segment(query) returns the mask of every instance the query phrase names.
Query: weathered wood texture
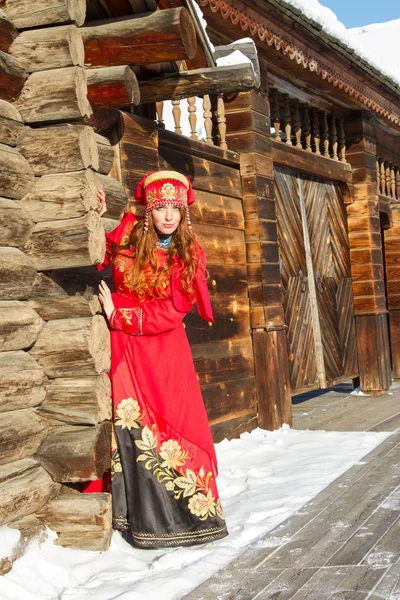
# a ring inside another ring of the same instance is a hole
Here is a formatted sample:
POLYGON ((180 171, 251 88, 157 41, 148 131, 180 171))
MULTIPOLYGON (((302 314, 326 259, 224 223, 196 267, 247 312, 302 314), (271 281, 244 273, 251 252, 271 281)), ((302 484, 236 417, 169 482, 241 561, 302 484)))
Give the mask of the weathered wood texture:
POLYGON ((400 206, 397 204, 391 204, 392 227, 384 231, 384 257, 386 280, 387 305, 389 310, 390 342, 393 374, 395 378, 400 378, 400 323, 399 319, 400 297, 400 248, 399 241, 400 219, 400 206))
POLYGON ((83 66, 84 60, 84 49, 82 39, 76 26, 72 25, 57 27, 50 27, 43 29, 35 29, 22 32, 14 41, 9 50, 10 54, 19 61, 22 66, 28 73, 59 68, 74 66, 83 66))
POLYGON ((0 51, 0 95, 3 100, 13 101, 18 97, 23 87, 24 83, 27 78, 27 74, 17 59, 7 53, 0 51))
POLYGON ((140 92, 141 102, 146 103, 166 100, 187 98, 189 96, 200 96, 204 94, 216 94, 236 92, 240 90, 248 90, 255 87, 256 77, 251 65, 247 64, 239 64, 230 66, 201 69, 190 71, 185 71, 175 74, 167 75, 146 80, 140 82, 140 92))
POLYGON ((33 455, 40 445, 45 435, 46 427, 45 423, 37 414, 33 409, 24 409, 22 410, 15 410, 1 413, 0 428, 0 465, 8 464, 33 455))
POLYGON ((30 352, 34 359, 42 366, 49 377, 69 377, 92 376, 103 373, 110 368, 110 352, 109 337, 105 320, 99 314, 91 318, 61 319, 46 323, 36 343, 30 352))
POLYGON ((105 172, 99 165, 104 162, 103 154, 107 153, 112 164, 113 152, 109 143, 100 136, 96 135, 91 127, 82 125, 61 125, 54 127, 46 127, 38 129, 26 129, 18 141, 18 150, 28 161, 35 176, 57 174, 82 170, 91 168, 95 171, 105 172))
POLYGON ((87 99, 87 91, 86 76, 83 67, 67 67, 33 73, 29 76, 15 105, 26 123, 60 122, 68 120, 80 120, 91 116, 92 110, 87 99))
POLYGON ((274 201, 273 178, 273 168, 269 135, 270 125, 268 100, 260 94, 255 92, 240 93, 233 101, 224 105, 227 121, 227 143, 229 148, 240 152, 240 171, 241 175, 245 224, 246 258, 255 362, 259 422, 262 427, 274 429, 285 423, 291 423, 291 406, 289 372, 284 322, 283 301, 279 270, 277 223, 274 201))
POLYGON ((30 0, 18 0, 18 3, 13 0, 2 0, 0 5, 17 29, 22 29, 34 27, 52 25, 62 23, 74 22, 79 26, 84 23, 86 11, 86 4, 85 0, 52 0, 51 10, 49 6, 48 0, 35 0, 34 6, 30 0))
POLYGON ((0 144, 4 144, 10 146, 16 146, 19 137, 25 128, 21 116, 15 107, 10 103, 0 99, 0 144))
POLYGON ((0 51, 7 52, 14 39, 18 36, 18 32, 14 26, 10 18, 0 8, 0 51))
POLYGON ((400 379, 400 311, 395 309, 389 311, 390 339, 390 344, 392 363, 393 375, 395 379, 400 379))
POLYGON ((41 404, 45 398, 48 381, 43 368, 26 352, 22 351, 0 352, 0 412, 16 410, 23 408, 35 407, 41 404))
POLYGON ((61 486, 54 482, 51 477, 36 461, 31 458, 26 458, 0 467, 0 523, 8 523, 31 514, 40 509, 46 502, 57 494, 61 486))
POLYGON ((0 238, 2 246, 23 246, 28 239, 33 229, 34 224, 33 223, 27 214, 16 201, 0 198, 0 238))
POLYGON ((360 386, 362 390, 368 393, 377 395, 389 389, 391 385, 391 366, 388 327, 388 317, 386 313, 379 315, 356 315, 356 325, 358 356, 360 367, 360 386))
POLYGON ((379 392, 390 388, 390 355, 386 313, 387 309, 383 268, 382 242, 379 221, 379 201, 377 187, 376 158, 376 137, 374 125, 358 112, 350 116, 346 128, 346 136, 348 147, 346 155, 348 162, 353 166, 354 202, 347 206, 349 230, 350 255, 357 333, 358 360, 362 390, 379 392))
POLYGON ((111 423, 107 421, 93 427, 77 427, 71 426, 57 427, 48 433, 34 456, 50 474, 55 481, 69 483, 95 480, 103 476, 104 472, 110 467, 110 441, 111 423))
POLYGON ((83 38, 85 50, 85 64, 90 67, 135 64, 139 65, 191 58, 195 55, 197 46, 194 26, 191 18, 185 7, 157 11, 147 16, 120 19, 80 28, 80 32, 83 38))
POLYGON ((47 297, 49 296, 30 298, 27 303, 40 315, 43 320, 47 321, 59 319, 63 319, 85 317, 90 317, 102 311, 101 305, 98 296, 78 296, 66 296, 60 297, 47 297))
POLYGON ((0 304, 0 331, 1 335, 0 340, 0 351, 6 351, 26 349, 31 347, 36 341, 43 326, 43 321, 39 316, 27 303, 18 301, 2 301, 0 304))
POLYGON ((16 150, 16 149, 0 143, 0 192, 2 197, 17 199, 22 198, 30 189, 34 181, 34 175, 29 164, 23 156, 16 150))
POLYGON ((141 96, 137 79, 135 74, 131 67, 126 65, 118 66, 88 69, 86 70, 88 90, 88 99, 93 109, 117 107, 118 108, 136 106, 141 102, 141 96))
POLYGON ((95 212, 91 211, 85 215, 79 218, 43 222, 36 225, 24 249, 26 253, 30 256, 35 267, 39 270, 64 268, 67 263, 70 268, 95 264, 102 262, 105 254, 105 244, 104 231, 100 216, 95 212))
POLYGON ((45 525, 45 526, 58 533, 65 533, 87 531, 91 531, 99 533, 110 530, 112 517, 111 512, 111 495, 106 493, 78 494, 63 494, 58 498, 47 503, 41 510, 37 511, 36 515, 45 525))
POLYGON ((58 378, 53 381, 47 391, 45 399, 38 411, 41 416, 47 417, 53 421, 75 425, 96 425, 104 420, 111 419, 112 414, 111 401, 111 385, 108 376, 104 374, 98 377, 74 378, 58 378))
POLYGON ((99 204, 97 197, 97 190, 99 186, 99 182, 93 171, 87 169, 82 171, 44 175, 36 180, 35 185, 31 188, 30 192, 21 199, 20 204, 33 222, 42 222, 81 217, 90 211, 97 211, 99 204))
POLYGON ((0 300, 23 300, 29 297, 31 292, 37 275, 31 259, 19 249, 10 247, 4 247, 0 249, 0 300))

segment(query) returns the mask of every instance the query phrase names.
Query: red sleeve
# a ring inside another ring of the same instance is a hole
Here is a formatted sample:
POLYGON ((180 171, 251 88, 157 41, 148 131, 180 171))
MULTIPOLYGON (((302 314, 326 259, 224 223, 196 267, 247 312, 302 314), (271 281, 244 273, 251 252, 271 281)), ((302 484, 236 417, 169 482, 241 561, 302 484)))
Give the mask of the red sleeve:
POLYGON ((202 248, 197 243, 197 249, 199 260, 199 265, 194 278, 193 283, 196 298, 197 310, 200 317, 210 323, 214 322, 213 314, 208 289, 206 273, 206 255, 202 248))
POLYGON ((137 217, 131 212, 129 211, 124 213, 124 215, 119 225, 112 231, 106 234, 106 252, 102 263, 94 266, 99 271, 105 270, 110 266, 114 248, 122 242, 125 237, 130 235, 137 221, 137 217))
POLYGON ((153 335, 172 330, 180 324, 187 312, 177 311, 170 300, 160 300, 154 299, 146 302, 141 307, 115 309, 111 314, 109 322, 111 329, 123 331, 132 335, 153 335))

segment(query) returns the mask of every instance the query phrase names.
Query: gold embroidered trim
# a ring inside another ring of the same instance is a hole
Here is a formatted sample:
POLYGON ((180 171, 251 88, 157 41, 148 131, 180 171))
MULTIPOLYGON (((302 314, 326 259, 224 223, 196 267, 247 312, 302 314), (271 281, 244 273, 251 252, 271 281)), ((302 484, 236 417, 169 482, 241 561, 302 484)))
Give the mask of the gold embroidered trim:
POLYGON ((170 179, 175 180, 180 182, 185 186, 188 191, 189 185, 188 180, 186 176, 180 173, 175 171, 164 170, 162 171, 158 171, 149 175, 145 180, 143 184, 145 188, 153 182, 166 179, 170 179))
POLYGON ((184 537, 196 537, 200 535, 214 534, 221 533, 227 531, 226 525, 219 527, 215 527, 203 529, 197 531, 179 532, 160 534, 153 534, 142 532, 132 532, 132 535, 139 539, 150 539, 158 541, 158 540, 171 539, 180 539, 184 537))
POLYGON ((138 335, 142 335, 143 314, 143 311, 142 307, 139 307, 138 310, 138 335))
POLYGON ((150 537, 139 537, 133 531, 132 534, 133 538, 138 546, 161 546, 165 545, 172 546, 181 546, 186 544, 190 545, 196 543, 205 542, 219 539, 226 536, 228 533, 225 526, 215 533, 207 533, 208 530, 203 530, 196 532, 189 532, 179 537, 175 537, 179 534, 167 534, 157 537, 156 536, 150 537))
POLYGON ((110 322, 109 320, 110 326, 112 329, 114 326, 114 321, 117 313, 117 309, 114 309, 110 317, 110 322))
POLYGON ((113 523, 113 528, 122 530, 127 531, 129 530, 129 521, 123 516, 116 516, 118 517, 113 517, 112 521, 113 523))

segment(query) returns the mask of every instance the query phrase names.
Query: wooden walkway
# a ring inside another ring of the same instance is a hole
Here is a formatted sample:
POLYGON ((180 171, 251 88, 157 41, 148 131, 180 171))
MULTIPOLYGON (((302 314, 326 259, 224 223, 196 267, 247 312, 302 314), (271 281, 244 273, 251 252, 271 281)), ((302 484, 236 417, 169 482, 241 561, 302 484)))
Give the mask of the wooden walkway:
POLYGON ((303 395, 294 399, 294 427, 298 429, 318 429, 342 431, 388 431, 395 432, 359 463, 350 469, 298 512, 267 535, 254 549, 250 549, 191 593, 184 597, 188 600, 400 600, 400 383, 395 383, 390 392, 380 397, 349 396, 351 388, 343 384, 325 393, 303 395))

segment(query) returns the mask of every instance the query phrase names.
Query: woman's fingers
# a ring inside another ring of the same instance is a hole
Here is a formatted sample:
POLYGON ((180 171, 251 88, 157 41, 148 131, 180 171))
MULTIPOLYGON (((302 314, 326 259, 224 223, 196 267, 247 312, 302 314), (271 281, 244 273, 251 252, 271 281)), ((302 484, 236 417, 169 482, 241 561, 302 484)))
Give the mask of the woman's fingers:
POLYGON ((100 205, 100 210, 99 212, 100 216, 104 214, 107 210, 105 193, 102 185, 99 185, 97 192, 97 197, 99 201, 100 205))

